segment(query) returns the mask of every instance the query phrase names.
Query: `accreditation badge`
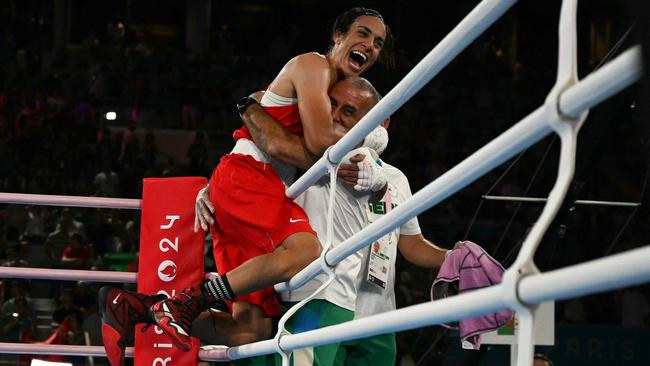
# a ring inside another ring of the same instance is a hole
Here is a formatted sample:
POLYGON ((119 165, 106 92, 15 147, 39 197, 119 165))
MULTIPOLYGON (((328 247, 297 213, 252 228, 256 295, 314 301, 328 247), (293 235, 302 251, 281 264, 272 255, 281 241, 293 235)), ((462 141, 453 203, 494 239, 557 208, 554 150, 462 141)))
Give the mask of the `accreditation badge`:
MULTIPOLYGON (((387 284, 392 265, 394 262, 395 248, 398 238, 398 230, 395 230, 380 238, 371 245, 369 252, 367 278, 365 280, 385 290, 387 284)), ((377 202, 367 202, 366 211, 369 223, 374 222, 386 214, 391 211, 396 194, 396 189, 389 184, 389 187, 381 200, 377 202)))

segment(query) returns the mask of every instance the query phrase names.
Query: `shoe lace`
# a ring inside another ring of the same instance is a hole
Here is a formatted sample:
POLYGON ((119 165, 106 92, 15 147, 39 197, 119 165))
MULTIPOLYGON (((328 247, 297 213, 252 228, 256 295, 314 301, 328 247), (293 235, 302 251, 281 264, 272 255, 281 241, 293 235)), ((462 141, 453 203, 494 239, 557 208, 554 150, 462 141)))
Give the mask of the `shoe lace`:
POLYGON ((192 322, 198 315, 201 311, 197 300, 184 294, 181 295, 187 296, 184 301, 179 298, 175 299, 169 299, 168 301, 172 302, 176 308, 179 316, 177 320, 176 318, 176 323, 180 325, 184 329, 188 331, 190 330, 192 322))
POLYGON ((148 322, 139 330, 143 333, 144 333, 154 324, 150 322, 148 322))
MULTIPOLYGON (((156 324, 153 319, 149 316, 147 302, 140 299, 141 305, 145 310, 144 314, 140 314, 136 311, 136 307, 129 303, 131 309, 127 313, 130 320, 133 324, 144 323, 144 326, 139 330, 143 333, 147 331, 151 326, 156 324)), ((156 297, 152 298, 150 302, 154 303, 159 300, 163 300, 167 296, 156 295, 156 297)))

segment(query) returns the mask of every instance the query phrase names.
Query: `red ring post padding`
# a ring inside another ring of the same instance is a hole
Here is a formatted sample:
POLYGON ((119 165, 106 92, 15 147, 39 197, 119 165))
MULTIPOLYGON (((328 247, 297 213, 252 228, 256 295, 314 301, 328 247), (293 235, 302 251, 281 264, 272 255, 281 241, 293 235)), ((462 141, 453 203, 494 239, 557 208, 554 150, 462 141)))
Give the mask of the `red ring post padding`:
MULTIPOLYGON (((178 178, 144 178, 141 221, 140 252, 138 271, 138 292, 152 294, 163 292, 172 295, 201 281, 204 273, 204 232, 193 233, 195 197, 198 191, 208 183, 204 177, 180 177, 178 178)), ((140 325, 136 331, 134 366, 167 365, 197 365, 200 342, 195 338, 193 347, 188 353, 175 348, 169 338, 156 327, 152 327, 142 334, 140 325)))

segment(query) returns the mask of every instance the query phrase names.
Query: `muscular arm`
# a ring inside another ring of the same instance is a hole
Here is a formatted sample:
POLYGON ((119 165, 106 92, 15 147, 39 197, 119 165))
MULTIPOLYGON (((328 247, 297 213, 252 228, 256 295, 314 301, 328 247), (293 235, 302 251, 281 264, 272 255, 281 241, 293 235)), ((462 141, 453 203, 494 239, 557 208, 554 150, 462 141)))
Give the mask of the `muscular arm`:
POLYGON ((414 235, 401 235, 398 243, 398 247, 400 251, 409 262, 420 267, 431 268, 439 268, 442 264, 445 258, 446 249, 439 248, 420 234, 414 235))
POLYGON ((290 67, 291 80, 299 101, 299 111, 302 121, 306 148, 314 155, 321 156, 327 148, 338 141, 346 132, 342 125, 333 123, 331 105, 328 95, 328 91, 331 86, 333 76, 330 71, 329 64, 326 59, 316 54, 304 54, 294 60, 290 67))
POLYGON ((289 132, 275 119, 265 112, 261 105, 253 104, 246 111, 242 117, 243 122, 249 130, 254 141, 257 146, 275 160, 303 169, 307 169, 315 162, 316 157, 309 152, 306 147, 305 142, 302 138, 289 132))

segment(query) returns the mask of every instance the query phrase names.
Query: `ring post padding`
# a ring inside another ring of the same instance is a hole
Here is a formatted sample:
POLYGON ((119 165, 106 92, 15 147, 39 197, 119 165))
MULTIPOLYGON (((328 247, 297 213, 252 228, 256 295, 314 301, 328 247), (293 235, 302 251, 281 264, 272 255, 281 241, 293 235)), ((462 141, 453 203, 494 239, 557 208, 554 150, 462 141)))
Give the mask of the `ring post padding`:
MULTIPOLYGON (((138 278, 138 292, 150 294, 161 293, 172 296, 187 287, 199 284, 204 276, 203 267, 204 231, 193 232, 195 198, 198 191, 206 185, 207 181, 204 177, 179 177, 177 178, 144 178, 143 191, 140 256, 138 278)), ((157 327, 150 327, 144 334, 140 331, 142 324, 136 327, 135 356, 135 366, 141 366, 168 363, 180 365, 197 365, 200 342, 194 338, 192 348, 188 353, 174 347, 168 336, 157 327)))

